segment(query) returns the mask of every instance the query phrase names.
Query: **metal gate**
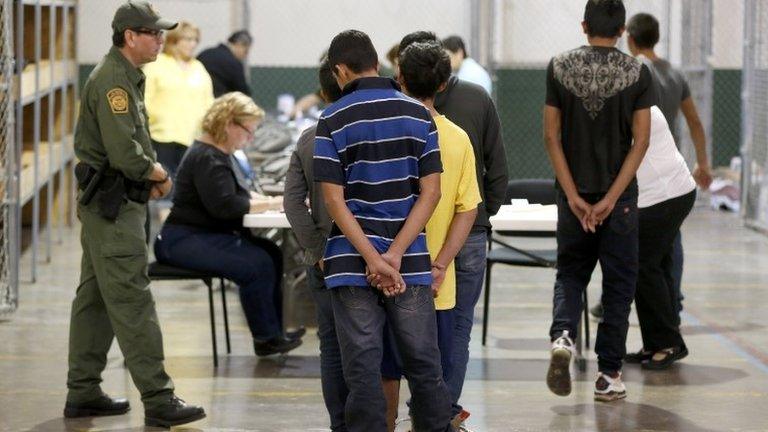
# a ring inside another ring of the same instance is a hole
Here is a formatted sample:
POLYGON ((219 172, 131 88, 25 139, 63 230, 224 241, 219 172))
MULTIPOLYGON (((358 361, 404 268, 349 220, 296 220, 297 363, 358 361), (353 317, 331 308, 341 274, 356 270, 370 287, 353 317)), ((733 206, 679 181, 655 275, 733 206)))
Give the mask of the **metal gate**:
POLYGON ((743 214, 747 225, 768 232, 768 62, 768 0, 745 0, 745 40, 742 99, 742 118, 743 190, 743 214))
POLYGON ((0 270, 0 317, 15 310, 17 306, 18 290, 18 247, 19 243, 17 194, 18 182, 16 163, 17 159, 14 142, 14 116, 13 77, 14 59, 12 21, 13 13, 12 0, 0 0, 0 200, 0 270))

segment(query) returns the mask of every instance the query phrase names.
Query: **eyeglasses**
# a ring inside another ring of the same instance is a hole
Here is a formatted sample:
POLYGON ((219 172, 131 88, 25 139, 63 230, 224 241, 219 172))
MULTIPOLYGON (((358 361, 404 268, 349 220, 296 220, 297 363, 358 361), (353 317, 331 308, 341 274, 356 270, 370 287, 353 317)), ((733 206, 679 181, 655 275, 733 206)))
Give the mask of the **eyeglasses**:
POLYGON ((140 29, 132 29, 130 30, 138 34, 143 34, 148 35, 157 39, 159 39, 163 37, 165 32, 162 30, 155 30, 143 28, 138 28, 140 29))
POLYGON ((258 130, 258 126, 252 131, 240 123, 236 122, 235 123, 235 124, 244 130, 248 134, 249 138, 249 139, 253 139, 255 136, 256 131, 258 130))

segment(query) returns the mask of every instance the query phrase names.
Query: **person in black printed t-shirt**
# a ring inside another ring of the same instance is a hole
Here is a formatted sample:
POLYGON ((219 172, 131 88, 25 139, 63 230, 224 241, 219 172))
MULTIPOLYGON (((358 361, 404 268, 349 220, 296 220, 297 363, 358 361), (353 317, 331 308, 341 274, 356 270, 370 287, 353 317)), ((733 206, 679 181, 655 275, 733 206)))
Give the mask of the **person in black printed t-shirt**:
POLYGON ((638 221, 636 172, 649 145, 650 123, 650 107, 655 104, 650 72, 641 62, 615 48, 617 40, 623 34, 626 11, 621 0, 588 0, 582 25, 590 44, 556 56, 550 61, 547 72, 547 93, 544 111, 544 131, 546 147, 557 177, 558 222, 557 226, 558 266, 554 292, 553 320, 549 334, 553 342, 547 384, 554 394, 565 396, 571 393, 570 362, 573 356, 573 341, 583 308, 582 295, 599 260, 602 268, 604 317, 599 325, 595 349, 598 356, 599 372, 594 391, 596 400, 611 401, 627 397, 621 378, 622 360, 624 356, 629 314, 638 272, 638 221))

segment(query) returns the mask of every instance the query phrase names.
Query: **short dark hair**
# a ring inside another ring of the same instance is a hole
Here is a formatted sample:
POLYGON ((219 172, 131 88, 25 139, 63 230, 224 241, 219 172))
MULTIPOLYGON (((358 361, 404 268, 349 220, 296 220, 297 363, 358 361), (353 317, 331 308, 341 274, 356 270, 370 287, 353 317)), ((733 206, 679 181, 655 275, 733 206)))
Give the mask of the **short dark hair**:
POLYGON ((456 35, 453 35, 443 39, 442 43, 444 48, 455 54, 460 50, 463 52, 464 58, 468 57, 468 53, 466 49, 465 44, 462 38, 456 35))
POLYGON ((340 33, 334 37, 328 50, 328 59, 332 69, 341 64, 346 65, 353 73, 360 73, 372 69, 376 69, 378 62, 378 55, 368 35, 361 31, 357 30, 347 30, 340 33))
POLYGON ((622 0, 588 0, 585 8, 584 21, 586 22, 587 32, 590 37, 602 37, 609 38, 618 37, 622 28, 625 24, 626 16, 626 11, 622 0))
POLYGON ((433 41, 412 43, 403 50, 399 56, 400 74, 407 90, 410 95, 418 99, 426 99, 434 97, 441 85, 447 81, 451 74, 451 65, 448 55, 439 43, 433 41))
POLYGON ((408 34, 404 36, 400 43, 398 47, 398 56, 410 45, 417 42, 439 42, 439 40, 434 32, 428 31, 417 31, 408 34))
POLYGON ((645 13, 640 13, 633 16, 629 21, 627 28, 629 34, 635 42, 638 48, 645 49, 653 48, 658 42, 660 38, 659 23, 657 19, 652 15, 645 13))
POLYGON ((320 86, 324 97, 331 103, 335 102, 342 97, 342 92, 334 76, 330 63, 326 56, 321 63, 318 74, 320 86))
POLYGON ((126 42, 125 39, 125 30, 119 31, 114 29, 112 37, 112 42, 115 47, 120 48, 124 47, 126 42))
POLYGON ((395 43, 387 52, 386 57, 389 62, 394 66, 394 64, 396 60, 399 53, 399 45, 395 43))
POLYGON ((252 44, 252 37, 247 30, 240 30, 231 34, 227 40, 230 44, 237 44, 249 46, 252 44))

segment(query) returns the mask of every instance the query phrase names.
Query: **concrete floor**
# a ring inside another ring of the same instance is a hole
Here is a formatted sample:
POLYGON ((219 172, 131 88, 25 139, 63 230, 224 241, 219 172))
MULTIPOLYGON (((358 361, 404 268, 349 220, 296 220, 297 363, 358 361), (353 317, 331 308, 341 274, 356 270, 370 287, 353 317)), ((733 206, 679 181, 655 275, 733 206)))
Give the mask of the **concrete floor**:
MULTIPOLYGON (((691 355, 667 372, 646 372, 631 366, 624 368, 629 397, 624 401, 610 404, 593 403, 592 392, 596 367, 593 354, 589 354, 589 371, 578 376, 573 394, 565 399, 552 395, 543 383, 548 361, 547 331, 550 321, 553 272, 546 269, 524 269, 498 266, 494 271, 489 347, 481 348, 479 319, 471 346, 472 356, 462 402, 473 414, 467 425, 475 431, 607 431, 630 430, 657 431, 768 431, 768 334, 764 322, 768 309, 768 238, 742 227, 737 216, 698 208, 683 228, 686 254, 684 331, 691 355)), ((312 330, 305 339, 305 344, 286 358, 258 360, 253 354, 247 331, 235 294, 228 296, 232 318, 233 354, 222 357, 219 369, 212 368, 206 291, 198 284, 157 283, 153 288, 163 330, 168 370, 176 384, 179 396, 205 407, 209 418, 176 430, 195 431, 326 431, 327 419, 320 393, 318 343, 312 330)), ((67 422, 60 415, 64 402, 69 308, 78 276, 80 252, 76 229, 66 230, 62 243, 54 245, 53 262, 40 266, 38 283, 20 286, 20 309, 8 320, 0 323, 0 431, 144 431, 142 407, 115 343, 109 357, 109 365, 104 374, 104 389, 112 395, 128 395, 134 408, 129 415, 67 422)), ((627 345, 631 351, 641 347, 634 315, 627 345)), ((598 299, 600 275, 596 274, 590 287, 591 300, 598 299)))

